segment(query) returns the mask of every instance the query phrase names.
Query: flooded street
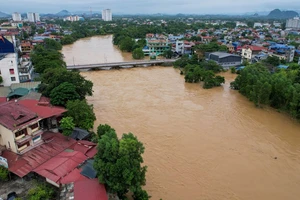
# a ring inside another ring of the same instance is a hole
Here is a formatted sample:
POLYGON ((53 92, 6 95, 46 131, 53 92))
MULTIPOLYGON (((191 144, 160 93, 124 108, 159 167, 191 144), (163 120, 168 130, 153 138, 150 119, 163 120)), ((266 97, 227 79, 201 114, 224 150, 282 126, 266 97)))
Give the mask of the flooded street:
MULTIPOLYGON (((300 124, 291 119, 287 116, 272 109, 258 109, 237 91, 229 90, 229 84, 236 76, 229 73, 222 74, 226 79, 226 84, 221 87, 205 90, 198 84, 185 83, 183 78, 177 70, 170 67, 148 67, 106 71, 100 71, 82 72, 82 74, 94 83, 94 96, 88 97, 88 101, 93 104, 97 118, 95 128, 100 124, 106 123, 115 128, 120 137, 122 133, 132 132, 145 144, 144 162, 148 166, 146 191, 151 195, 153 200, 226 200, 298 200, 300 195, 300 124)), ((86 38, 71 45, 65 46, 62 51, 68 64, 73 65, 73 56, 76 64, 98 63, 124 61, 132 58, 130 54, 123 54, 112 45, 111 36, 86 38)))

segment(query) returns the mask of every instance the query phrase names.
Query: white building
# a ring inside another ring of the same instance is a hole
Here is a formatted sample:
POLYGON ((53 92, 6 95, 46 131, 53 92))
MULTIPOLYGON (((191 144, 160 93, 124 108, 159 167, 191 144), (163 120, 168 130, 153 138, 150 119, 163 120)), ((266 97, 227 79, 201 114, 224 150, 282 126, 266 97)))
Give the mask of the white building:
POLYGON ((14 12, 12 15, 13 21, 22 21, 21 14, 17 12, 14 12))
POLYGON ((82 17, 76 16, 69 16, 65 18, 62 20, 67 21, 73 21, 71 22, 75 21, 78 21, 84 19, 82 17))
POLYGON ((247 24, 246 23, 237 21, 236 23, 236 27, 240 27, 239 26, 243 27, 247 27, 247 24))
POLYGON ((18 57, 17 53, 10 53, 8 54, 0 54, 0 76, 2 77, 3 81, 4 82, 0 85, 6 86, 10 86, 13 83, 20 83, 19 77, 18 66, 18 57))
POLYGON ((28 12, 27 15, 28 21, 31 22, 36 22, 40 21, 40 18, 39 13, 28 12))
POLYGON ((288 19, 286 22, 286 28, 299 29, 300 29, 300 21, 299 17, 296 17, 292 19, 288 19))
POLYGON ((11 36, 10 40, 9 40, 3 36, 0 36, 0 77, 1 75, 3 82, 0 84, 4 86, 9 86, 13 83, 18 83, 20 82, 19 77, 19 72, 18 67, 19 63, 18 52, 16 46, 15 36, 11 36))
POLYGON ((259 28, 263 27, 262 23, 257 22, 255 23, 254 24, 253 28, 259 28))
POLYGON ((112 14, 111 9, 106 9, 102 11, 102 19, 105 21, 112 21, 112 14))

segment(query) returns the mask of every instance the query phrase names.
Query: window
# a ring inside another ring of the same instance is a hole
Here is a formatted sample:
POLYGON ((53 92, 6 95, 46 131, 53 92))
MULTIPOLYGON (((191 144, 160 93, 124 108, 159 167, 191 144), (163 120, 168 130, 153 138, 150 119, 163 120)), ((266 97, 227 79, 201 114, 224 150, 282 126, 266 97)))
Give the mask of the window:
POLYGON ((24 134, 27 135, 27 129, 26 128, 24 129, 19 131, 15 133, 15 137, 18 137, 24 134))
POLYGON ((16 78, 15 77, 11 77, 11 81, 16 81, 16 78))
POLYGON ((10 73, 11 74, 15 74, 14 69, 9 69, 10 73))
POLYGON ((38 128, 38 123, 34 124, 30 126, 31 129, 35 129, 38 128))

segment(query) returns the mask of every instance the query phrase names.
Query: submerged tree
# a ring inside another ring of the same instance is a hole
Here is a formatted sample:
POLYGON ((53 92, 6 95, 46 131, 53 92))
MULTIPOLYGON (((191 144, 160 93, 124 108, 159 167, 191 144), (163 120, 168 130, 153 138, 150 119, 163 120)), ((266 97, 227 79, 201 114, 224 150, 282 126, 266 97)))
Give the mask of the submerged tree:
POLYGON ((149 199, 147 192, 141 189, 141 186, 145 185, 145 176, 147 167, 141 165, 143 162, 142 154, 144 153, 144 146, 132 133, 124 134, 120 140, 118 138, 115 131, 111 129, 105 132, 98 141, 98 152, 95 158, 94 168, 95 168, 98 174, 98 178, 100 182, 106 185, 109 191, 113 193, 117 193, 121 198, 129 191, 133 193, 136 199, 145 200, 149 199))

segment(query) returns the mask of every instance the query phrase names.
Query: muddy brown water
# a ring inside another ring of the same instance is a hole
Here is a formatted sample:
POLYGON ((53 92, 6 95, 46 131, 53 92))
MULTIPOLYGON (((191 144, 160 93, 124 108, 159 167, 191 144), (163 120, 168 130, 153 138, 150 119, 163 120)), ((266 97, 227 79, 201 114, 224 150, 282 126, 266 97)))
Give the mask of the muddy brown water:
MULTIPOLYGON (((117 70, 82 72, 82 75, 94 82, 94 95, 87 100, 94 105, 97 120, 95 125, 106 123, 115 128, 120 137, 122 133, 133 132, 144 144, 146 149, 143 157, 148 168, 146 189, 154 200, 218 200, 300 200, 300 124, 286 115, 267 108, 259 109, 237 92, 229 89, 229 84, 236 76, 229 73, 222 74, 226 79, 226 84, 221 87, 208 90, 202 89, 199 84, 188 84, 175 68, 169 67, 147 67, 117 70)), ((74 55, 76 64, 104 62, 117 62, 131 59, 130 54, 123 54, 111 44, 112 36, 103 36, 84 39, 63 48, 66 62, 72 64, 74 55)))

